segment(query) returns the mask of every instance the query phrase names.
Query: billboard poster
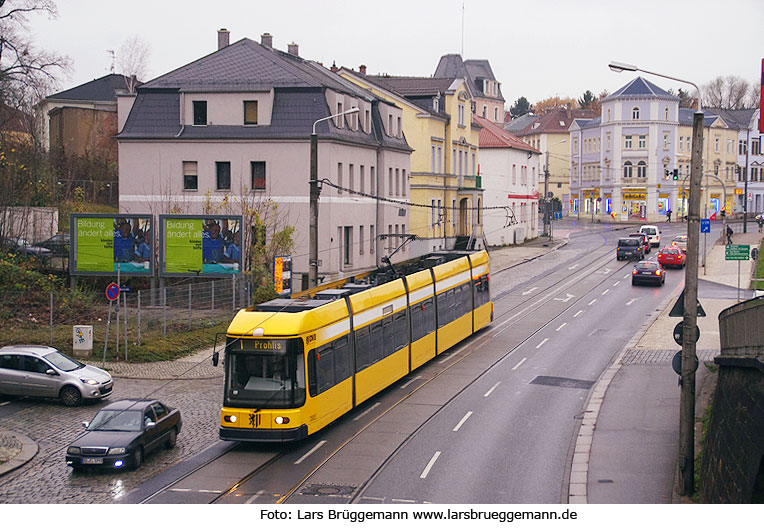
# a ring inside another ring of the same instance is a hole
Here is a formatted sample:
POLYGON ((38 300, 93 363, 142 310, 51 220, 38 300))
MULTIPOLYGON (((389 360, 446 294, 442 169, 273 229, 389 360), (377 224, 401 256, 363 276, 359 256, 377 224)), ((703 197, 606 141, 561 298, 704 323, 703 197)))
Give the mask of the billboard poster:
POLYGON ((227 278, 241 272, 242 268, 241 230, 242 216, 160 215, 160 276, 201 276, 219 278, 227 278))
POLYGON ((136 275, 148 276, 153 274, 154 258, 154 251, 152 233, 151 215, 117 214, 101 214, 71 213, 70 218, 70 267, 72 275, 91 275, 112 276, 118 272, 127 276, 136 275))

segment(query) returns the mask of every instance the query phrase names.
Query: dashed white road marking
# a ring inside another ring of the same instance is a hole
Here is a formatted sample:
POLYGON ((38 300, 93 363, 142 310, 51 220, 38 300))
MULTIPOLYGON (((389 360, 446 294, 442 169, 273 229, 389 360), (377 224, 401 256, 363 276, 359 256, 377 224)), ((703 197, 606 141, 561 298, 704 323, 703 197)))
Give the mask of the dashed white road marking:
POLYGON ((211 490, 200 489, 196 492, 204 493, 206 493, 219 494, 223 492, 220 490, 211 490))
POLYGON ((582 312, 583 314, 583 310, 579 310, 575 315, 574 313, 574 317, 576 317, 580 315, 582 312))
POLYGON ((587 304, 590 306, 597 302, 597 299, 596 298, 594 299, 587 304))
POLYGON ((190 492, 193 490, 189 488, 172 488, 167 490, 174 492, 190 492))
POLYGON ((601 295, 606 295, 609 291, 609 289, 605 289, 607 290, 603 291, 601 295))
POLYGON ((613 287, 617 286, 622 282, 620 281, 616 281, 613 285, 613 287))
POLYGON ((562 324, 556 329, 556 331, 560 331, 561 329, 567 325, 567 322, 566 322, 562 324))
POLYGON ((638 298, 634 298, 630 300, 626 303, 626 305, 630 305, 637 300, 638 300, 638 298))
POLYGON ((536 287, 533 287, 526 291, 524 291, 523 290, 522 295, 527 295, 540 288, 536 287))
POLYGON ((258 498, 263 494, 266 492, 264 490, 260 490, 254 495, 245 501, 245 504, 250 504, 258 498))
POLYGON ((441 452, 437 450, 423 471, 420 476, 420 479, 425 479, 429 473, 432 467, 441 454, 441 452))
POLYGON ((405 388, 415 381, 421 377, 419 376, 415 376, 415 377, 411 379, 404 384, 400 386, 401 390, 405 388))
POLYGON ((8 405, 12 402, 9 401, 5 401, 7 402, 0 403, 0 407, 8 405))
POLYGON ((460 428, 473 413, 472 411, 468 411, 465 415, 453 429, 454 432, 458 431, 460 428))
POLYGON ((630 277, 630 275, 626 275, 622 278, 626 279, 630 277))
POLYGON ((364 416, 369 413, 374 409, 381 405, 381 403, 377 402, 370 407, 366 410, 354 418, 353 421, 356 421, 360 419, 364 416))
POLYGON ((536 349, 539 349, 542 345, 548 341, 548 338, 546 338, 540 342, 536 347, 536 349))
POLYGON ((487 397, 500 385, 501 382, 499 381, 493 386, 482 396, 487 397))
POLYGON ((311 455, 327 442, 326 440, 322 440, 315 446, 294 463, 296 465, 302 463, 305 459, 311 455))
POLYGON ((519 362, 512 368, 513 372, 515 370, 527 360, 527 356, 526 358, 524 358, 519 362))

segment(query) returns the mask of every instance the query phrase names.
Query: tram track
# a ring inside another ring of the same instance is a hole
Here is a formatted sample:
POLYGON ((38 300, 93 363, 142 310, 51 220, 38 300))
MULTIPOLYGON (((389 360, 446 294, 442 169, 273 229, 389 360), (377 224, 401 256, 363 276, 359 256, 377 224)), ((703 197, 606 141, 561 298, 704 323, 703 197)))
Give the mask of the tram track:
MULTIPOLYGON (((550 284, 542 287, 530 297, 505 308, 495 316, 492 326, 479 332, 452 348, 452 352, 439 356, 441 366, 428 378, 423 379, 419 376, 410 380, 417 383, 380 410, 363 425, 335 444, 333 449, 318 462, 302 473, 297 473, 298 479, 290 486, 285 485, 281 495, 272 493, 276 504, 287 504, 329 463, 345 448, 354 442, 368 429, 394 409, 424 387, 431 384, 469 356, 469 350, 476 350, 541 309, 543 303, 559 292, 580 283, 612 259, 612 249, 598 252, 608 244, 607 239, 603 236, 603 242, 593 250, 583 252, 554 269, 562 275, 563 282, 556 281, 553 274, 543 278, 550 284), (575 274, 566 276, 564 268, 573 263, 579 264, 575 274), (511 314, 508 319, 500 320, 511 314)), ((524 338, 481 370, 478 374, 428 417, 391 452, 348 499, 348 503, 358 503, 367 488, 385 467, 418 432, 465 390, 492 368, 534 337, 544 327, 568 309, 570 305, 562 304, 559 310, 541 324, 537 324, 524 338)), ((294 445, 267 456, 268 451, 263 452, 263 461, 246 473, 232 477, 230 486, 218 491, 206 490, 197 492, 210 492, 212 497, 206 503, 230 503, 242 486, 257 479, 281 464, 286 465, 286 458, 294 449, 294 445)), ((233 446, 217 457, 201 465, 139 503, 146 503, 155 500, 165 492, 187 490, 174 488, 182 481, 197 475, 202 477, 206 469, 233 452, 242 450, 244 444, 240 443, 233 446)), ((493 299, 496 303, 521 290, 521 286, 533 283, 539 276, 500 293, 493 299)), ((579 299, 598 288, 600 282, 595 282, 587 291, 579 295, 579 299)), ((610 271, 608 277, 620 273, 629 263, 610 271)), ((500 275, 511 270, 506 268, 493 274, 500 275)), ((259 493, 250 499, 258 498, 259 493)), ((244 503, 251 503, 249 499, 244 503)))

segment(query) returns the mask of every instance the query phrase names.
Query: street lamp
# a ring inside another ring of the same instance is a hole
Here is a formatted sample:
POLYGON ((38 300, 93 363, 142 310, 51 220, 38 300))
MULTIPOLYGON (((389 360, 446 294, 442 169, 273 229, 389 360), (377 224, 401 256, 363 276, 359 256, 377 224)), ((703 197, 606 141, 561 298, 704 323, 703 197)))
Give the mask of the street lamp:
POLYGON ((702 173, 703 117, 700 91, 697 85, 689 81, 645 70, 634 65, 612 61, 608 66, 613 72, 638 71, 694 86, 698 94, 698 108, 693 117, 693 131, 688 222, 687 260, 685 274, 682 353, 681 361, 680 422, 680 443, 678 463, 680 480, 680 494, 689 495, 694 492, 694 445, 696 342, 698 271, 700 212, 700 192, 702 173))
POLYGON ((316 130, 316 125, 321 122, 329 120, 340 116, 358 113, 360 108, 354 107, 346 111, 334 114, 317 120, 313 123, 310 144, 310 214, 309 241, 309 280, 311 288, 317 286, 318 282, 318 199, 320 194, 318 184, 318 136, 316 130))
POLYGON ((544 233, 548 235, 550 240, 552 239, 551 228, 551 219, 549 209, 549 147, 568 142, 565 138, 549 146, 548 144, 545 154, 545 168, 544 173, 545 177, 544 192, 544 233))

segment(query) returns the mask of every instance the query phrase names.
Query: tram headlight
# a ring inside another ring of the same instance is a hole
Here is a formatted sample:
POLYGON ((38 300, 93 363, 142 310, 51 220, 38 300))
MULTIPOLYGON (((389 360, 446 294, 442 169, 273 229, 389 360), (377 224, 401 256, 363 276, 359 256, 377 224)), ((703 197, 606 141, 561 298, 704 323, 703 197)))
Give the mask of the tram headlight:
POLYGON ((225 422, 234 423, 237 421, 237 417, 234 415, 228 415, 223 417, 225 422))
POLYGON ((275 419, 275 423, 280 425, 284 424, 284 425, 289 423, 290 421, 291 420, 287 417, 276 417, 275 419))

